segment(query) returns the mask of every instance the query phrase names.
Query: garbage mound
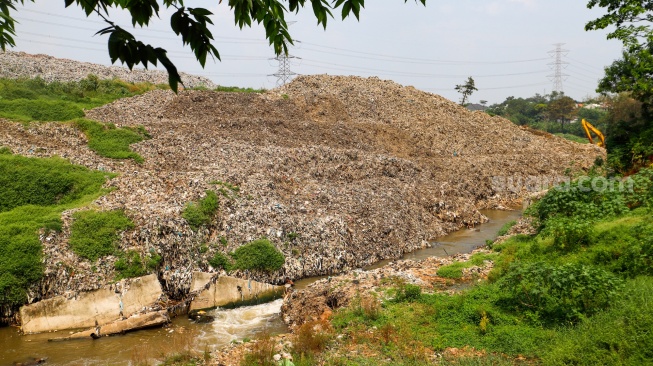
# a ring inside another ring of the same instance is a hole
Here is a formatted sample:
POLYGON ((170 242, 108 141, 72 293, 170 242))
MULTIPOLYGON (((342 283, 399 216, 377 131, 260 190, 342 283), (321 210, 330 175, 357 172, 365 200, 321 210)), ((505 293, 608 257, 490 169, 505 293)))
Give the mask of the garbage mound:
MULTIPOLYGON (((476 225, 487 220, 478 209, 504 207, 514 204, 528 189, 518 186, 505 190, 496 187, 497 179, 558 176, 592 167, 596 157, 606 153, 595 146, 574 143, 551 135, 536 135, 501 118, 470 111, 436 95, 376 78, 321 76, 300 76, 290 84, 263 94, 184 91, 179 94, 158 90, 88 111, 86 117, 120 126, 143 126, 153 137, 131 147, 146 159, 142 166, 129 161, 114 161, 96 156, 85 147, 63 141, 77 139, 66 128, 63 135, 46 132, 58 128, 53 124, 7 129, 0 134, 0 142, 20 154, 62 154, 75 163, 121 173, 107 185, 115 189, 94 203, 102 210, 124 209, 137 226, 122 235, 122 249, 159 254, 164 258, 159 273, 168 296, 180 298, 188 292, 192 270, 212 271, 207 261, 217 253, 227 254, 249 241, 265 236, 287 257, 283 268, 275 273, 230 273, 262 281, 281 283, 287 276, 293 279, 352 270, 429 245, 429 241, 457 229, 476 225), (220 193, 220 208, 210 225, 193 230, 181 215, 185 205, 202 197, 207 189, 220 193), (61 145, 51 143, 61 138, 61 145)), ((44 288, 51 295, 73 288, 78 290, 96 288, 113 277, 112 258, 101 259, 100 265, 83 263, 67 248, 66 232, 43 240, 48 259, 44 288), (75 277, 61 271, 69 265, 76 269, 75 277)), ((64 228, 69 226, 70 213, 64 213, 64 228)))
MULTIPOLYGON (((33 55, 22 52, 0 51, 0 78, 8 78, 12 79, 25 78, 31 79, 38 77, 47 82, 60 82, 79 81, 86 78, 90 73, 101 79, 112 79, 116 78, 124 81, 136 83, 141 82, 148 82, 154 84, 168 84, 168 75, 166 71, 158 70, 148 70, 140 68, 129 69, 125 67, 115 66, 107 66, 91 63, 57 58, 47 55, 39 54, 33 55)), ((212 81, 204 77, 180 73, 181 78, 185 87, 190 88, 201 86, 209 88, 217 87, 212 81)))

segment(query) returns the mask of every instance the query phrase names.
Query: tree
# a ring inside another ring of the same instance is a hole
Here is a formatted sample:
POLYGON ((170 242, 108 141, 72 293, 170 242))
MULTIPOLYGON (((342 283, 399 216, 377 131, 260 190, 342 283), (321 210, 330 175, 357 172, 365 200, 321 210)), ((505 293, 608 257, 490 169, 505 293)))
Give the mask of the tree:
POLYGON ((571 98, 567 96, 561 96, 554 100, 549 103, 547 109, 547 113, 550 120, 560 122, 561 127, 561 131, 564 132, 564 128, 565 124, 571 121, 575 117, 576 109, 576 102, 571 98))
POLYGON ((616 61, 606 69, 606 75, 600 82, 598 91, 604 93, 611 93, 632 92, 632 96, 646 104, 652 104, 653 98, 653 27, 653 0, 638 1, 626 0, 590 0, 587 8, 601 7, 607 9, 607 14, 586 24, 585 29, 589 31, 615 27, 615 30, 609 33, 607 38, 620 40, 624 45, 622 59, 616 61))
POLYGON ((470 76, 464 84, 458 85, 455 86, 455 90, 462 94, 461 103, 459 103, 463 106, 467 105, 466 104, 467 99, 473 92, 479 90, 475 87, 475 83, 472 77, 470 76))
MULTIPOLYGON (((119 60, 131 69, 136 65, 141 64, 146 68, 159 62, 168 70, 170 87, 176 92, 179 83, 183 84, 175 66, 167 57, 165 49, 140 42, 127 30, 111 21, 109 11, 115 9, 127 10, 131 14, 132 26, 148 26, 151 19, 159 16, 160 6, 158 0, 64 0, 66 8, 74 4, 82 8, 88 17, 92 14, 97 14, 107 23, 107 27, 99 30, 97 34, 108 35, 108 50, 112 64, 119 60)), ((284 17, 291 12, 297 13, 310 4, 319 25, 326 28, 328 17, 333 18, 332 10, 339 9, 343 20, 352 14, 359 20, 360 9, 364 7, 364 0, 228 0, 228 4, 234 15, 235 22, 241 29, 246 26, 251 27, 253 21, 264 26, 266 35, 276 54, 287 53, 287 46, 294 43, 284 17)), ((220 59, 219 52, 213 44, 214 38, 207 25, 213 24, 211 18, 212 14, 208 9, 186 7, 183 0, 162 0, 163 7, 176 9, 170 19, 170 25, 175 34, 180 37, 184 45, 189 45, 203 68, 208 56, 220 59)), ((24 4, 25 0, 0 0, 0 48, 4 51, 7 45, 11 47, 15 46, 15 20, 10 16, 10 11, 16 11, 15 4, 24 4)), ((425 5, 426 0, 414 0, 425 5)))
POLYGON ((605 15, 586 24, 585 30, 597 30, 615 27, 613 31, 608 34, 607 38, 620 40, 624 46, 621 59, 615 61, 605 69, 606 74, 599 83, 598 91, 604 94, 611 93, 622 93, 614 102, 608 118, 607 144, 609 161, 617 161, 621 164, 616 169, 626 170, 633 166, 641 165, 649 156, 653 159, 653 0, 589 0, 588 8, 600 7, 606 9, 605 15), (631 97, 642 104, 638 108, 629 98, 631 97), (625 119, 623 111, 628 111, 629 116, 625 119))

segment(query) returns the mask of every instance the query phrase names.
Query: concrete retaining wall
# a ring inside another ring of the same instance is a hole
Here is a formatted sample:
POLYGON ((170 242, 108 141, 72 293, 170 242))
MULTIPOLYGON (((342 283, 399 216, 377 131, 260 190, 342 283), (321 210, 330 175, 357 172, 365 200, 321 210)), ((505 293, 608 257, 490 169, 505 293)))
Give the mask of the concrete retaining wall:
MULTIPOLYGON (((189 312, 191 315, 199 310, 210 309, 218 307, 232 307, 266 302, 284 295, 284 287, 250 280, 246 280, 227 276, 221 276, 206 289, 200 291, 191 302, 189 312)), ((212 280, 212 275, 206 273, 194 272, 190 291, 203 289, 208 282, 212 280)))
POLYGON ((97 324, 102 325, 110 323, 120 319, 128 317, 137 312, 156 303, 163 294, 161 286, 155 274, 122 281, 116 284, 94 291, 76 294, 72 297, 59 296, 22 307, 20 311, 22 323, 22 330, 26 333, 36 333, 57 330, 92 327, 97 324))

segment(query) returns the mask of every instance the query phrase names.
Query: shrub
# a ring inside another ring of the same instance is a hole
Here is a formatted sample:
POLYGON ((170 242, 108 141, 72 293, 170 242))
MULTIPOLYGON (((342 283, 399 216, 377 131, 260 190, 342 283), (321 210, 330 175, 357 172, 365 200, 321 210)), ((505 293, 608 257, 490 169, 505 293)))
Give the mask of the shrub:
POLYGON ((616 261, 614 264, 614 270, 630 277, 635 277, 641 275, 653 276, 653 231, 650 226, 642 225, 638 225, 632 229, 632 235, 635 239, 625 249, 622 253, 618 253, 616 261))
POLYGON ((245 353, 240 363, 241 366, 278 366, 277 362, 272 358, 276 352, 275 349, 275 344, 268 333, 265 331, 253 345, 250 351, 245 353))
POLYGON ((114 266, 116 271, 118 272, 117 279, 118 280, 126 278, 139 277, 147 274, 139 253, 136 251, 130 251, 120 255, 120 258, 115 262, 114 266))
POLYGON ((123 211, 80 211, 73 214, 74 221, 71 227, 71 233, 69 241, 72 250, 81 257, 94 261, 103 256, 115 253, 116 249, 116 243, 119 239, 118 232, 133 228, 133 224, 129 218, 125 216, 123 211))
POLYGON ((458 279, 462 278, 463 274, 462 269, 466 267, 465 263, 461 262, 456 262, 451 264, 443 266, 436 272, 437 275, 444 278, 454 279, 458 279))
POLYGON ((534 216, 546 225, 546 220, 554 216, 574 217, 589 221, 620 215, 628 211, 623 193, 616 189, 595 190, 591 189, 589 181, 583 181, 577 180, 566 185, 553 188, 539 201, 530 207, 526 212, 534 216))
POLYGON ((235 267, 244 270, 261 270, 271 272, 281 269, 285 262, 285 259, 282 253, 267 239, 258 239, 237 248, 233 255, 235 262, 235 267))
POLYGON ((653 169, 641 169, 638 173, 629 177, 632 181, 632 191, 628 190, 626 193, 626 201, 630 208, 635 208, 641 206, 648 205, 650 208, 653 203, 653 169))
POLYGON ((579 264, 573 264, 555 265, 543 262, 512 265, 509 271, 499 282, 500 287, 506 294, 506 304, 514 308, 533 313, 543 321, 550 323, 576 322, 599 311, 608 307, 621 285, 622 281, 607 271, 579 264))
POLYGON ((219 206, 219 202, 218 197, 214 191, 208 190, 205 193, 205 197, 196 202, 191 202, 187 204, 182 213, 182 216, 195 231, 201 226, 210 223, 211 219, 216 212, 219 206))
POLYGON ((400 302, 411 302, 419 300, 421 296, 421 289, 418 285, 408 284, 404 284, 397 288, 397 293, 395 297, 395 301, 400 302))
POLYGON ((293 344, 293 353, 294 353, 300 356, 312 358, 312 356, 325 350, 332 337, 332 330, 330 324, 326 321, 313 321, 305 323, 298 328, 295 334, 295 338, 293 344))
POLYGON ((653 300, 653 279, 649 277, 640 277, 628 282, 623 291, 610 309, 580 323, 577 327, 566 329, 552 342, 551 349, 543 355, 542 360, 544 365, 648 365, 653 357, 653 313, 649 307, 653 300))
POLYGON ((209 259, 209 263, 213 268, 218 269, 223 269, 226 271, 230 271, 233 265, 231 260, 226 256, 219 252, 215 254, 213 258, 209 259))
POLYGON ((350 306, 352 309, 354 314, 367 320, 376 320, 380 317, 381 313, 381 304, 377 298, 368 294, 363 295, 358 295, 353 298, 350 306))
POLYGON ((591 230, 591 224, 587 221, 578 218, 556 217, 552 217, 546 223, 546 227, 542 235, 553 237, 553 248, 562 252, 571 252, 576 250, 581 246, 588 243, 591 230))
POLYGON ((96 198, 102 191, 101 187, 105 180, 107 173, 91 171, 84 167, 73 165, 63 159, 53 158, 42 159, 0 154, 0 210, 0 308, 6 306, 15 307, 27 302, 26 290, 41 279, 43 274, 42 251, 39 235, 40 229, 44 228, 48 231, 62 231, 61 211, 79 206, 96 198), (62 185, 68 190, 59 190, 62 185))

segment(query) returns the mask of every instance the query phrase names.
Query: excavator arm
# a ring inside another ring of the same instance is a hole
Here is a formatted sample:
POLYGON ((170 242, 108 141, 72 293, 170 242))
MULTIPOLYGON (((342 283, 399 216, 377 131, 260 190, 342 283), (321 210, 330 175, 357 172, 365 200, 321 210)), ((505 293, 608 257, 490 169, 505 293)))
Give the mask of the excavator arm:
POLYGON ((600 141, 596 144, 600 147, 605 147, 605 138, 603 134, 596 128, 591 124, 584 119, 582 119, 581 123, 584 130, 588 138, 590 143, 594 144, 594 142, 591 134, 592 132, 597 136, 600 141))

